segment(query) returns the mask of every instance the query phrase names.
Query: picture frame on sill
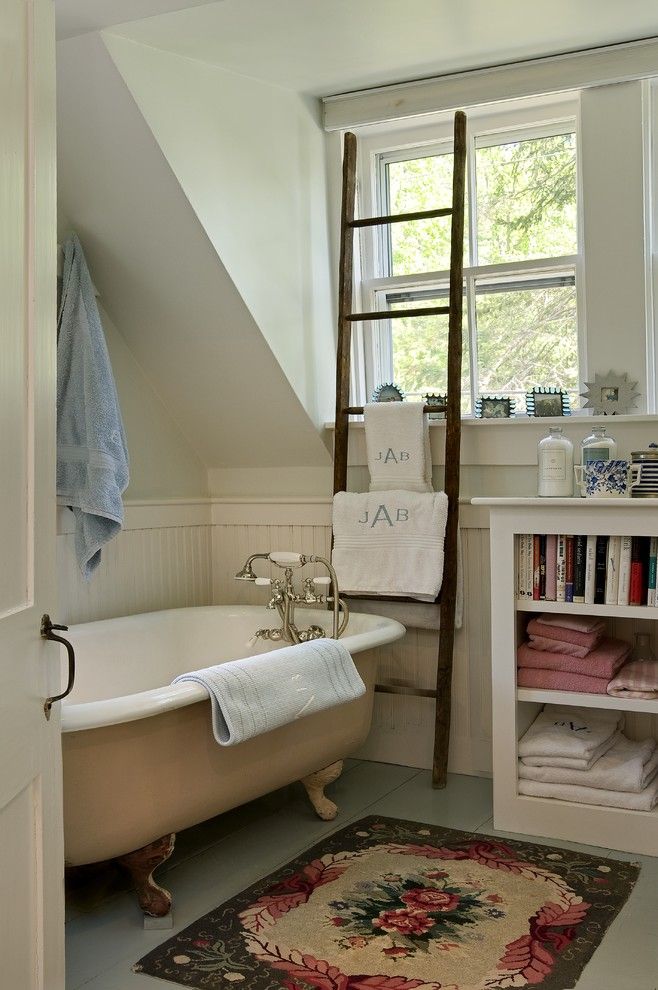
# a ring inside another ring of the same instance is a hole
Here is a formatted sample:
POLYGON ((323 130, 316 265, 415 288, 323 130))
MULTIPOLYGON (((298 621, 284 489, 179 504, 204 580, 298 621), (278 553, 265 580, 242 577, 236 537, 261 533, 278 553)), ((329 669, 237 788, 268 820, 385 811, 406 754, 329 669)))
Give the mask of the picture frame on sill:
POLYGON ((628 373, 618 374, 611 371, 604 375, 596 373, 594 381, 585 383, 585 391, 580 394, 585 401, 583 408, 592 410, 595 415, 619 415, 628 413, 637 406, 636 400, 640 394, 637 388, 638 382, 629 380, 628 373))
MULTIPOLYGON (((426 393, 424 396, 425 404, 429 406, 437 405, 446 407, 445 406, 447 402, 447 395, 445 394, 426 393)), ((445 420, 446 416, 445 411, 440 411, 438 412, 429 412, 429 420, 445 420)))
POLYGON ((388 382, 380 384, 372 393, 371 402, 377 402, 405 401, 405 392, 395 383, 388 382))
POLYGON ((570 416, 570 402, 568 394, 565 390, 549 387, 536 387, 526 392, 526 411, 528 416, 537 418, 558 417, 570 416))
POLYGON ((491 419, 496 419, 511 418, 514 414, 515 400, 505 396, 498 396, 482 395, 476 400, 475 413, 476 418, 491 419))

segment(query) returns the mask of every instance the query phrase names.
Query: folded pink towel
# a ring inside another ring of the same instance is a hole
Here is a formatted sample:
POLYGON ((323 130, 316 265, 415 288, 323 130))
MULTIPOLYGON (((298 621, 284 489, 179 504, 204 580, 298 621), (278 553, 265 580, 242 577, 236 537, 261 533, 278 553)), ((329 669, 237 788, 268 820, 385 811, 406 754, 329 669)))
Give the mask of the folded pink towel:
MULTIPOLYGON (((571 644, 591 650, 597 646, 605 629, 605 625, 602 620, 598 619, 596 628, 588 631, 582 631, 572 628, 568 625, 559 625, 553 622, 549 623, 543 621, 548 617, 544 614, 537 619, 533 619, 528 623, 527 630, 528 635, 534 635, 549 639, 571 644)), ((570 621, 568 616, 566 622, 570 621)))
POLYGON ((527 645, 532 649, 553 653, 558 653, 567 656, 583 658, 587 656, 590 651, 587 647, 579 646, 569 643, 550 639, 540 636, 531 635, 527 645))
POLYGON ((608 638, 602 640, 597 648, 589 652, 586 657, 581 658, 554 652, 542 651, 532 647, 530 643, 523 643, 518 649, 517 658, 519 666, 523 668, 535 668, 547 670, 563 671, 603 679, 607 682, 611 680, 629 657, 632 645, 620 640, 608 638))
POLYGON ((658 661, 648 660, 637 660, 626 664, 609 684, 606 692, 613 697, 652 700, 658 699, 658 661))
POLYGON ((564 671, 522 667, 518 669, 517 682, 519 687, 599 694, 606 694, 608 679, 585 675, 564 671))
POLYGON ((538 621, 545 625, 554 626, 579 632, 586 633, 597 632, 602 634, 605 630, 605 622, 601 617, 581 616, 574 616, 562 613, 543 613, 538 617, 538 621))

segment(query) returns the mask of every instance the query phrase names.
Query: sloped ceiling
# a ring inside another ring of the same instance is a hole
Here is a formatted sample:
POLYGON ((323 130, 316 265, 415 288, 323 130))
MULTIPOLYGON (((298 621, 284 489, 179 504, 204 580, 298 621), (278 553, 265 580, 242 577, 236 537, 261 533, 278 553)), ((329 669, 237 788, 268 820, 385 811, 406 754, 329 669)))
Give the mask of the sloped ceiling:
POLYGON ((216 252, 98 34, 91 34, 65 40, 58 45, 58 109, 59 191, 63 210, 81 236, 105 308, 179 423, 182 431, 207 466, 323 466, 330 458, 318 430, 297 397, 216 252))
POLYGON ((58 40, 64 39, 104 28, 113 24, 151 17, 185 8, 189 8, 218 0, 55 0, 56 27, 58 40))

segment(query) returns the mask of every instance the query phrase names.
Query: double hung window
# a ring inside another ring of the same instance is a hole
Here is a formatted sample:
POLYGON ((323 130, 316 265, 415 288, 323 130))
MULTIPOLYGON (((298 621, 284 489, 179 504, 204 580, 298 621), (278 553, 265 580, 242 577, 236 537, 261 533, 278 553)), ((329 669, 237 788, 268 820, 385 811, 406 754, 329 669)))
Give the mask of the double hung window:
MULTIPOLYGON (((563 101, 555 105, 487 108, 469 114, 466 225, 464 256, 464 349, 462 387, 462 413, 473 413, 478 396, 496 394, 514 397, 517 411, 524 412, 526 390, 538 385, 567 389, 573 407, 578 407, 580 342, 577 301, 578 237, 577 148, 575 103, 563 101)), ((452 178, 451 120, 397 133, 365 135, 362 141, 359 190, 363 213, 393 214, 450 205, 452 178)), ((384 310, 446 304, 448 298, 450 217, 400 223, 373 229, 362 236, 360 289, 363 307, 384 310)), ((445 394, 447 361, 447 316, 380 320, 357 335, 355 345, 362 352, 356 365, 363 368, 362 394, 367 397, 380 382, 395 381, 411 400, 422 400, 425 393, 445 394)))

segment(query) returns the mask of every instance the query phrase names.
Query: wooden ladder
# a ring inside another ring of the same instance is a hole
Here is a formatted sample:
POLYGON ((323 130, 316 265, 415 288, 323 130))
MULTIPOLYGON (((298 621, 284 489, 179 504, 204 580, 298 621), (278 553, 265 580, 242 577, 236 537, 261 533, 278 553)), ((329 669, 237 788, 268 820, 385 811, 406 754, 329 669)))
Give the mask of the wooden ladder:
POLYGON ((350 416, 363 414, 363 406, 350 406, 351 327, 353 323, 395 319, 413 316, 448 315, 447 401, 445 406, 425 406, 425 412, 445 411, 446 419, 445 450, 445 490, 448 500, 444 556, 444 573, 440 598, 440 620, 436 691, 419 690, 403 692, 434 696, 436 700, 435 733, 433 763, 433 787, 442 788, 446 785, 450 722, 452 671, 457 583, 459 492, 460 463, 463 265, 464 217, 466 158, 466 115, 457 110, 454 120, 454 155, 452 201, 451 207, 369 218, 355 218, 357 144, 355 134, 345 133, 344 143, 340 255, 334 463, 334 493, 347 489, 348 444, 350 416), (369 312, 353 313, 353 253, 354 229, 451 215, 451 237, 449 305, 369 312))

